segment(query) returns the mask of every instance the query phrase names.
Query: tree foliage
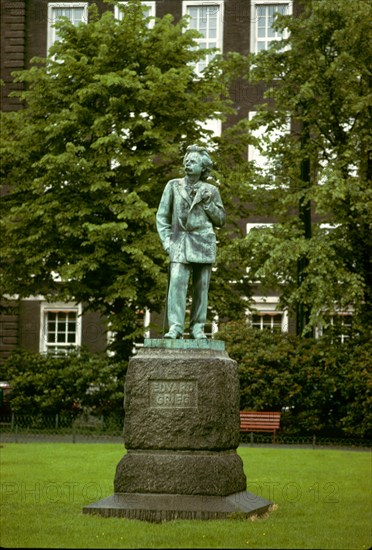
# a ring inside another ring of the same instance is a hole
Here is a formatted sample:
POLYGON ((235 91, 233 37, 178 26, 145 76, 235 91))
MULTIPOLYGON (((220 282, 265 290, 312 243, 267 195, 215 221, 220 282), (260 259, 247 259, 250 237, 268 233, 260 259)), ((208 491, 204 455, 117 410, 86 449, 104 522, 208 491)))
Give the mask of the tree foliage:
POLYGON ((372 230, 371 139, 371 30, 372 4, 367 0, 348 1, 306 0, 300 16, 278 16, 276 25, 279 30, 287 29, 288 38, 274 43, 271 48, 256 55, 251 66, 246 69, 246 76, 252 82, 263 82, 267 88, 264 104, 256 108, 258 112, 251 122, 251 130, 266 126, 266 133, 256 145, 266 152, 272 168, 269 182, 266 175, 257 173, 252 191, 252 199, 259 213, 274 215, 277 222, 273 227, 252 232, 244 242, 236 242, 237 247, 248 260, 252 279, 281 290, 283 305, 294 311, 300 302, 310 310, 308 329, 320 323, 327 324, 327 315, 339 308, 353 307, 356 320, 370 327, 372 311, 372 251, 370 237, 372 230), (303 209, 312 207, 312 228, 304 228, 303 209), (291 131, 281 132, 290 119, 291 131), (304 177, 303 168, 307 162, 308 174, 304 177), (298 268, 301 260, 304 266, 300 274, 298 268))
MULTIPOLYGON (((207 140, 211 136, 204 123, 211 118, 224 118, 233 111, 228 97, 229 63, 216 55, 200 79, 193 71, 197 61, 205 57, 207 50, 196 49, 196 31, 187 29, 186 19, 175 24, 170 15, 160 19, 150 28, 139 1, 133 0, 124 6, 123 20, 115 20, 111 11, 99 16, 95 6, 91 7, 88 23, 75 26, 66 19, 57 22, 60 40, 53 45, 47 59, 34 59, 31 68, 17 74, 16 80, 26 87, 19 95, 25 105, 21 111, 3 114, 2 170, 7 192, 2 201, 3 268, 2 277, 3 292, 21 297, 42 294, 48 299, 76 300, 106 315, 116 338, 116 350, 124 357, 131 353, 133 340, 142 337, 143 328, 137 321, 137 312, 146 309, 159 312, 163 303, 166 286, 166 258, 156 233, 155 212, 166 181, 182 172, 182 156, 188 144, 207 140)), ((227 158, 232 148, 222 139, 214 144, 215 156, 227 158)), ((226 310, 235 297, 228 292, 223 306, 226 310)), ((228 183, 225 197, 228 203, 232 186, 228 183)))

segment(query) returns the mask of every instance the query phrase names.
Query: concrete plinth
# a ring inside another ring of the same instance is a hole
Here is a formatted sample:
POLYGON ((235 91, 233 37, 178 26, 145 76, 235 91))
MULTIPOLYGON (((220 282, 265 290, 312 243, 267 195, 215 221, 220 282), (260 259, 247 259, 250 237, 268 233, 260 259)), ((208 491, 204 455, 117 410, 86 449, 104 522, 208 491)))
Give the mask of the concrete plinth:
POLYGON ((189 519, 210 520, 248 517, 254 515, 261 515, 267 511, 271 503, 265 499, 245 491, 223 497, 211 496, 192 496, 184 495, 119 493, 108 497, 94 504, 84 507, 83 514, 96 514, 107 517, 117 517, 142 520, 150 522, 159 522, 178 519, 189 519))
POLYGON ((127 452, 117 466, 114 482, 114 495, 84 508, 83 512, 156 521, 178 518, 195 518, 199 519, 224 518, 238 512, 248 515, 264 513, 269 507, 271 502, 246 492, 246 480, 242 462, 236 451, 239 443, 239 382, 236 362, 231 359, 224 349, 224 343, 217 341, 169 340, 149 340, 129 362, 125 385, 125 407, 124 440, 127 452))

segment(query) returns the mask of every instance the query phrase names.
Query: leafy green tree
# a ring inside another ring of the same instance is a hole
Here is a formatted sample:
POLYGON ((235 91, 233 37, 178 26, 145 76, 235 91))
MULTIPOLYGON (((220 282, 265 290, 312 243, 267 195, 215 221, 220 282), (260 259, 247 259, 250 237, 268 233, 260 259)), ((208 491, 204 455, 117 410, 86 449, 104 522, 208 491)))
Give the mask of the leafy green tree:
POLYGON ((251 232, 245 241, 236 242, 237 251, 247 258, 252 278, 266 286, 280 288, 282 304, 294 312, 300 303, 308 310, 306 332, 320 323, 327 325, 327 315, 334 313, 336 305, 340 308, 353 307, 355 321, 365 327, 372 326, 372 254, 371 241, 372 227, 371 144, 371 55, 372 33, 371 27, 372 5, 368 0, 315 0, 306 0, 299 16, 278 16, 276 25, 279 30, 288 29, 288 38, 274 43, 271 48, 256 55, 245 74, 252 83, 263 82, 267 88, 264 104, 256 108, 258 113, 251 122, 252 131, 264 125, 267 131, 256 146, 266 151, 272 169, 269 182, 265 173, 257 173, 251 197, 259 213, 275 215, 277 223, 271 228, 251 232), (289 119, 292 131, 282 132, 289 119))
POLYGON ((19 94, 24 104, 22 111, 3 114, 2 169, 7 192, 2 201, 3 270, 2 275, 2 292, 23 297, 40 294, 50 299, 78 300, 106 315, 116 339, 114 347, 121 357, 126 357, 132 352, 132 341, 142 337, 143 328, 139 322, 137 312, 146 309, 159 312, 163 304, 166 285, 166 258, 156 233, 155 212, 166 181, 180 174, 181 160, 187 145, 211 137, 203 122, 211 118, 225 119, 232 110, 228 95, 229 75, 228 62, 217 56, 199 78, 194 71, 195 64, 208 53, 196 48, 196 31, 187 29, 188 22, 184 19, 175 25, 170 15, 160 19, 150 29, 139 0, 133 0, 125 6, 122 21, 115 20, 112 13, 106 12, 100 17, 95 6, 91 7, 88 23, 75 27, 66 19, 56 23, 61 40, 52 45, 48 59, 35 59, 30 69, 17 73, 17 81, 24 84, 26 90, 19 94))

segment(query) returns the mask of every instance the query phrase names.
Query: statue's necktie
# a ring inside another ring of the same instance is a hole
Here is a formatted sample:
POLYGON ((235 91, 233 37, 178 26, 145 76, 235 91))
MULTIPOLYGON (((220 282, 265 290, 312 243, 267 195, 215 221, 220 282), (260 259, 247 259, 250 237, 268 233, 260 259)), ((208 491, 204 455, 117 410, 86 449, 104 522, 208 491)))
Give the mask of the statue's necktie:
POLYGON ((187 186, 187 189, 188 193, 192 200, 193 200, 196 194, 196 190, 197 191, 195 187, 193 186, 187 186))

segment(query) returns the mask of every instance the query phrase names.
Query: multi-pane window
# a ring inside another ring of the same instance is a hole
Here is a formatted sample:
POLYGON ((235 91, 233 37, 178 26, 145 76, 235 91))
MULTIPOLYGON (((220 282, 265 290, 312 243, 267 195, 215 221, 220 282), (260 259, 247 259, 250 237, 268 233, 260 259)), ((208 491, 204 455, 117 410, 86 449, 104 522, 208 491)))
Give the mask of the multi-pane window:
POLYGON ((63 17, 65 17, 76 26, 81 23, 87 23, 88 19, 88 2, 57 2, 57 3, 48 3, 48 51, 55 41, 59 40, 58 31, 54 26, 57 20, 63 17))
POLYGON ((248 319, 252 327, 259 330, 267 330, 271 332, 288 332, 288 310, 278 310, 278 306, 279 298, 276 296, 253 296, 254 307, 247 311, 248 319))
POLYGON ((281 32, 276 31, 273 27, 277 14, 287 15, 291 13, 292 9, 292 2, 277 0, 253 0, 251 6, 251 50, 254 54, 267 49, 273 41, 282 39, 286 35, 281 32))
POLYGON ((320 335, 330 335, 333 340, 337 340, 343 343, 349 338, 351 337, 353 328, 352 321, 352 313, 344 312, 346 313, 342 313, 330 316, 329 320, 329 324, 326 328, 324 327, 320 330, 320 335))
POLYGON ((58 353, 65 350, 65 349, 76 345, 77 312, 67 311, 49 311, 47 314, 47 348, 48 352, 58 353))
POLYGON ((260 330, 268 330, 272 332, 282 332, 283 317, 283 313, 271 312, 270 313, 264 312, 260 312, 258 313, 254 313, 251 318, 251 326, 260 330))
MULTIPOLYGON (((223 17, 222 12, 223 6, 223 2, 219 1, 213 2, 185 1, 183 5, 184 14, 189 16, 189 28, 197 30, 202 36, 196 39, 199 49, 204 49, 217 48, 222 51, 222 23, 223 17)), ((198 75, 203 71, 214 56, 214 53, 208 55, 198 63, 195 69, 198 75)))
POLYGON ((42 332, 41 339, 41 351, 55 355, 66 353, 70 350, 81 345, 81 325, 80 308, 76 306, 74 307, 65 307, 62 305, 44 305, 41 309, 42 332))
MULTIPOLYGON (((144 12, 145 17, 155 17, 156 11, 156 2, 154 1, 142 1, 142 5, 144 8, 143 14, 144 12)), ((119 8, 118 6, 115 6, 115 12, 114 10, 115 18, 121 20, 123 17, 123 13, 119 8)), ((150 28, 154 24, 154 20, 152 19, 149 23, 150 28)), ((118 3, 124 5, 128 3, 127 1, 123 1, 118 3)))

